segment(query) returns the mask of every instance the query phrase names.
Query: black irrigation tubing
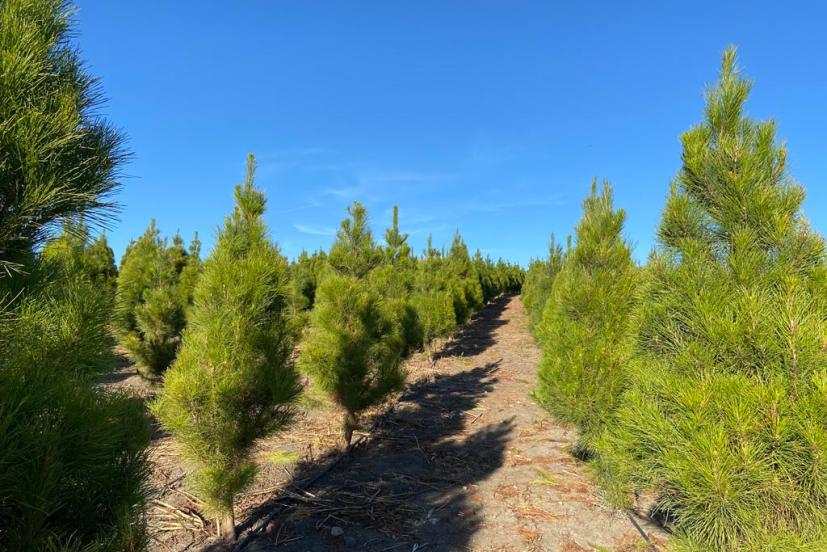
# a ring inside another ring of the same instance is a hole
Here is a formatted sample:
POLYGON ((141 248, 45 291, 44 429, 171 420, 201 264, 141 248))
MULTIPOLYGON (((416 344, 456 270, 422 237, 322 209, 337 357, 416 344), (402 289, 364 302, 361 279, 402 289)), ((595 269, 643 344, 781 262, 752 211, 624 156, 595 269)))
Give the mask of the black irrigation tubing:
POLYGON ((657 548, 651 540, 646 532, 638 523, 630 511, 626 509, 625 513, 627 517, 640 534, 651 550, 657 552, 657 548))
MULTIPOLYGON (((300 491, 306 491, 330 472, 356 449, 362 445, 371 437, 373 433, 393 412, 397 403, 401 401, 405 394, 403 392, 386 411, 376 419, 367 434, 363 435, 354 443, 339 455, 335 460, 314 476, 303 484, 301 488, 296 488, 300 491)), ((283 504, 276 504, 270 512, 250 529, 243 539, 240 540, 232 550, 232 552, 239 552, 245 548, 252 540, 259 536, 273 519, 287 507, 283 504)), ((290 500, 289 498, 284 501, 290 500)))

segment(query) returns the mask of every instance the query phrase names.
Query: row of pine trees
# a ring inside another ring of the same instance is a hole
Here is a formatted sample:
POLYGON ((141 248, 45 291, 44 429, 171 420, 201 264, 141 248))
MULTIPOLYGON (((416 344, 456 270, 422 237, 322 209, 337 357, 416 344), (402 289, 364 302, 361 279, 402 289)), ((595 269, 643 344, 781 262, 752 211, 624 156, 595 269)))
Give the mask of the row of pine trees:
MULTIPOLYGON (((195 248, 177 264, 183 267, 176 273, 174 263, 167 269, 172 285, 162 279, 146 281, 136 306, 132 303, 134 279, 125 277, 141 241, 149 239, 161 253, 154 262, 164 262, 168 249, 153 227, 126 252, 118 279, 115 305, 116 321, 144 308, 147 314, 130 317, 140 322, 134 335, 124 331, 120 340, 140 368, 153 344, 169 344, 169 357, 147 371, 163 378, 163 391, 150 409, 172 435, 192 469, 189 484, 204 502, 206 512, 219 519, 222 537, 235 539, 233 507, 236 497, 250 485, 257 469, 250 454, 257 440, 287 428, 295 415, 295 402, 301 391, 299 372, 309 376, 311 382, 341 408, 344 447, 350 447, 354 430, 360 427, 360 413, 403 388, 406 377, 402 362, 411 352, 430 347, 434 340, 448 335, 493 297, 504 291, 518 291, 522 278, 521 268, 501 262, 496 264, 477 253, 472 259, 458 232, 446 255, 430 247, 422 259, 414 256, 398 224, 398 208, 394 208, 392 226, 386 231, 384 246, 374 240, 365 208, 357 202, 351 205, 329 252, 304 253, 290 264, 270 239, 262 217, 267 203, 261 191, 254 186, 255 159, 249 156, 246 181, 235 189, 235 208, 219 233, 217 243, 191 288, 185 270, 201 265, 195 248), (186 329, 167 322, 179 320, 165 305, 178 305, 186 314, 186 329), (153 301, 163 307, 146 307, 153 301)), ((140 274, 156 273, 144 267, 140 274)))
POLYGON ((671 549, 698 551, 827 550, 827 269, 824 239, 811 229, 800 212, 805 190, 788 175, 785 147, 776 141, 774 123, 753 121, 743 111, 752 84, 739 73, 734 50, 724 53, 719 82, 708 91, 704 120, 683 135, 682 167, 671 186, 657 234, 657 244, 643 267, 633 263, 630 244, 623 236, 624 212, 614 206, 611 186, 592 186, 573 240, 563 249, 552 242, 549 258, 531 262, 522 292, 533 330, 543 352, 535 398, 553 414, 579 429, 576 455, 592 461, 607 496, 622 509, 654 500, 653 513, 673 531, 671 549))
POLYGON ((147 548, 144 511, 150 493, 147 454, 153 415, 172 435, 189 467, 188 484, 218 519, 224 538, 235 538, 233 503, 257 473, 251 452, 258 440, 290 426, 304 375, 341 407, 344 444, 349 445, 363 411, 405 385, 404 357, 451 333, 496 294, 520 289, 522 268, 471 255, 458 233, 447 253, 430 247, 416 257, 399 228, 397 211, 381 245, 373 238, 364 207, 354 202, 330 250, 301 255, 290 263, 269 236, 263 217, 267 201, 254 182, 255 160, 250 156, 245 182, 235 188, 235 206, 218 232, 215 247, 203 261, 197 234, 188 245, 179 234, 168 241, 152 221, 145 233, 130 244, 118 265, 101 229, 114 222, 120 168, 127 157, 121 134, 97 114, 101 99, 95 78, 88 73, 71 42, 72 7, 62 0, 0 0, 0 411, 0 550, 137 551, 147 548), (101 378, 116 368, 119 347, 160 391, 148 411, 138 399, 100 386, 101 378))

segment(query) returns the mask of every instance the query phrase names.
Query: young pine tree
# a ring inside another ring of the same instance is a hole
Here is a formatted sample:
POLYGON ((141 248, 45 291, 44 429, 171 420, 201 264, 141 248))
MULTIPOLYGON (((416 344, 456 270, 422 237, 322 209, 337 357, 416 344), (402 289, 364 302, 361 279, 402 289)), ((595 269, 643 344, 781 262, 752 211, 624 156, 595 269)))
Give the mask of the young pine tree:
POLYGON ((314 383, 329 394, 345 411, 343 434, 346 445, 350 447, 353 431, 358 425, 360 412, 384 399, 388 394, 401 388, 406 380, 401 366, 404 338, 399 324, 389 313, 380 294, 369 285, 369 272, 381 262, 381 252, 374 242, 367 224, 366 211, 356 202, 348 211, 352 218, 344 220, 329 256, 331 267, 324 275, 317 291, 315 303, 299 363, 303 371, 312 375, 314 383))
POLYGON ((393 205, 392 226, 386 230, 385 237, 386 246, 385 251, 386 258, 391 264, 395 264, 399 261, 405 261, 411 259, 411 251, 409 245, 407 244, 408 234, 399 232, 398 206, 393 205))
POLYGON ((733 49, 724 53, 719 83, 707 93, 706 120, 683 135, 683 165, 669 196, 658 235, 659 245, 648 268, 634 373, 614 423, 601 443, 601 456, 612 490, 621 494, 647 490, 656 493, 659 508, 669 513, 676 534, 675 546, 683 550, 822 550, 827 548, 827 429, 824 422, 827 411, 827 310, 825 290, 825 253, 823 239, 811 231, 799 211, 805 191, 788 176, 785 147, 777 145, 773 122, 756 122, 743 114, 751 83, 739 75, 733 49))
POLYGON ((430 235, 424 255, 418 262, 411 302, 417 313, 417 318, 422 329, 424 344, 430 358, 432 354, 431 346, 434 339, 448 335, 456 329, 457 321, 454 305, 454 295, 450 286, 450 282, 441 253, 433 247, 430 235))
POLYGON ((529 315, 529 329, 534 330, 542 319, 545 304, 551 295, 554 280, 561 269, 565 256, 562 246, 556 243, 553 234, 549 246, 549 257, 545 259, 537 259, 531 261, 522 286, 522 300, 529 315))
POLYGON ((257 469, 250 453, 256 441, 285 427, 294 415, 293 403, 299 392, 298 378, 290 359, 292 345, 287 318, 289 296, 287 263, 277 247, 269 241, 262 217, 265 207, 265 197, 254 185, 255 162, 252 154, 248 160, 246 181, 235 189, 236 206, 220 233, 214 250, 204 264, 203 273, 195 287, 195 301, 181 349, 174 364, 166 373, 164 393, 152 406, 163 427, 170 431, 192 469, 188 480, 197 495, 203 499, 209 513, 217 517, 223 538, 234 541, 236 534, 233 509, 235 498, 249 486, 257 469))
POLYGON ((614 209, 611 186, 605 181, 601 193, 594 181, 590 195, 584 200, 582 217, 576 228, 576 243, 566 256, 559 274, 554 279, 551 295, 546 303, 538 333, 543 353, 536 396, 542 405, 555 415, 576 425, 581 433, 580 447, 587 453, 593 450, 592 442, 614 410, 626 381, 626 371, 632 334, 629 321, 634 301, 636 268, 632 260, 630 247, 621 236, 625 213, 614 209))
POLYGON ((315 303, 317 289, 322 271, 328 267, 327 256, 323 250, 318 250, 311 255, 304 251, 290 264, 291 314, 291 324, 298 339, 309 322, 309 318, 315 303))
POLYGON ((337 239, 331 247, 328 257, 329 264, 339 272, 357 278, 364 278, 372 269, 381 264, 383 256, 381 249, 377 247, 368 225, 367 211, 360 203, 355 202, 347 208, 350 218, 343 221, 337 235, 337 239))
POLYGON ((89 244, 90 231, 81 214, 77 219, 71 218, 64 220, 62 234, 46 241, 41 252, 41 258, 56 265, 65 275, 81 277, 87 277, 86 250, 89 244))
POLYGON ((411 299, 416 273, 416 263, 407 244, 408 235, 400 232, 398 224, 398 207, 394 205, 392 226, 385 231, 385 261, 370 272, 368 276, 369 286, 381 297, 383 305, 388 315, 401 330, 404 342, 403 356, 423 345, 423 332, 411 299))
POLYGON ((203 265, 200 254, 202 244, 196 231, 183 259, 176 264, 176 269, 178 273, 178 293, 179 301, 184 305, 186 314, 191 309, 194 299, 194 290, 201 273, 203 265))
POLYGON ((180 337, 185 325, 185 304, 181 299, 178 287, 178 275, 173 249, 167 247, 166 240, 162 239, 153 219, 144 234, 129 246, 122 260, 116 295, 116 306, 113 324, 119 343, 126 349, 142 375, 151 379, 158 379, 173 361, 180 343, 180 337))
POLYGON ((53 266, 65 276, 71 278, 81 278, 108 292, 106 295, 110 302, 114 294, 117 276, 117 270, 114 259, 114 254, 107 242, 105 235, 101 233, 95 240, 91 242, 91 232, 82 215, 76 219, 70 218, 64 220, 63 231, 60 235, 47 241, 42 249, 40 258, 53 266))
POLYGON ((94 284, 107 290, 113 297, 116 289, 118 272, 115 261, 114 253, 109 245, 105 234, 101 233, 94 241, 87 245, 85 252, 86 262, 86 271, 87 275, 94 284))
POLYGON ((478 275, 469 255, 467 246, 458 230, 452 242, 449 252, 445 259, 445 266, 451 282, 450 286, 453 292, 455 309, 458 325, 466 322, 471 315, 483 306, 483 294, 478 275))

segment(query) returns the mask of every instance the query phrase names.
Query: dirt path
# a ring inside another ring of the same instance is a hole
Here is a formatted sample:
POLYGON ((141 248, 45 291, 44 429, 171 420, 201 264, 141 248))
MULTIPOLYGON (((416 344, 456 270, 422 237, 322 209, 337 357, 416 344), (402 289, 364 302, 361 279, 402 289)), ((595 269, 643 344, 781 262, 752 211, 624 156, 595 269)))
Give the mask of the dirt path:
MULTIPOLYGON (((367 443, 348 460, 339 464, 305 494, 290 491, 275 496, 261 508, 251 510, 248 523, 280 503, 284 510, 247 550, 312 551, 470 550, 477 551, 524 551, 639 550, 643 541, 627 517, 606 507, 586 475, 586 467, 575 461, 569 452, 574 433, 553 422, 528 396, 534 385, 539 352, 528 331, 526 315, 519 297, 502 297, 484 309, 439 355, 436 371, 412 384, 367 443)), ((296 489, 336 455, 331 452, 327 457, 296 466, 286 487, 296 489)), ((639 521, 651 532, 656 529, 639 521)))

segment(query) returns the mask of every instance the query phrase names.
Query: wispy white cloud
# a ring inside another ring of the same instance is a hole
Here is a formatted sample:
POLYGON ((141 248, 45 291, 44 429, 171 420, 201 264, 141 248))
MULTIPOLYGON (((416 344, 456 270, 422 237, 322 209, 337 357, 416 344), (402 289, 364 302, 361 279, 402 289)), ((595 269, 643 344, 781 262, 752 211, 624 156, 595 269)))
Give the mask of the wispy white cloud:
POLYGON ((365 191, 365 187, 357 185, 346 185, 344 186, 324 188, 319 194, 323 196, 331 196, 349 200, 356 199, 363 195, 365 191))
POLYGON ((276 214, 286 214, 303 211, 311 209, 315 209, 324 205, 322 203, 312 198, 310 198, 306 204, 284 209, 272 211, 276 214))
POLYGON ((335 235, 336 231, 334 228, 330 227, 312 224, 305 224, 297 223, 292 226, 300 232, 306 234, 321 236, 331 236, 335 235))

